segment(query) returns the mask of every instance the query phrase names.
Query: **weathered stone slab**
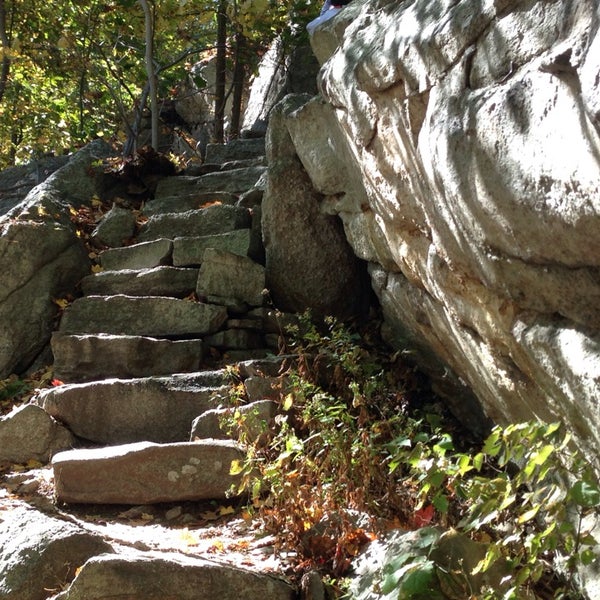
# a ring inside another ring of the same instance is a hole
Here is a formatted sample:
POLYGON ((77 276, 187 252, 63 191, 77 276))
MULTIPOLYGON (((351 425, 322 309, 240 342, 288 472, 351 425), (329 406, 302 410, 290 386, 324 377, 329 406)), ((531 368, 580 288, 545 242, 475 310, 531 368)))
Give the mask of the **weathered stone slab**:
POLYGON ((278 403, 267 399, 253 402, 237 407, 213 409, 207 411, 195 419, 192 424, 190 439, 192 441, 210 438, 215 439, 222 439, 237 438, 242 427, 249 440, 255 440, 268 429, 268 424, 278 412, 278 403), (227 429, 227 416, 233 416, 234 411, 243 416, 243 425, 234 426, 231 431, 227 429))
POLYGON ((89 381, 111 377, 141 377, 198 371, 203 357, 203 343, 201 339, 183 340, 169 340, 138 336, 100 334, 88 335, 72 335, 56 332, 52 336, 51 344, 54 360, 53 368, 55 377, 64 382, 78 382, 89 381))
POLYGON ((256 138, 254 139, 235 139, 226 144, 208 144, 206 150, 206 157, 205 161, 209 163, 222 163, 234 160, 242 160, 260 157, 265 155, 265 142, 264 138, 256 138))
POLYGON ((158 185, 156 192, 156 197, 175 196, 181 195, 186 196, 201 192, 222 191, 232 193, 241 193, 253 187, 266 169, 263 165, 223 171, 215 172, 196 177, 190 176, 169 177, 162 180, 158 185))
POLYGON ((94 243, 114 247, 120 247, 126 241, 133 236, 136 224, 136 218, 133 211, 114 205, 104 216, 98 225, 92 233, 91 238, 94 243))
POLYGON ((86 560, 95 555, 112 552, 111 546, 96 535, 84 531, 72 523, 54 518, 46 514, 35 510, 18 507, 2 512, 0 523, 0 596, 5 600, 45 600, 53 590, 59 591, 62 585, 71 581, 75 576, 76 571, 86 560))
POLYGON ((220 296, 237 299, 247 303, 252 306, 261 306, 264 300, 263 293, 265 286, 265 270, 263 266, 256 263, 249 258, 240 256, 227 252, 214 249, 206 249, 198 280, 197 291, 198 295, 220 296))
POLYGON ((128 550, 127 554, 97 556, 89 560, 83 567, 69 589, 59 595, 55 600, 104 600, 120 598, 131 600, 255 600, 260 597, 269 600, 292 600, 296 597, 295 590, 283 580, 256 572, 256 567, 251 571, 181 554, 143 553, 128 550))
POLYGON ((39 391, 35 401, 48 413, 67 425, 76 435, 88 440, 105 444, 117 444, 141 441, 166 442, 184 441, 188 439, 191 423, 200 414, 209 409, 214 408, 220 403, 220 396, 227 394, 227 376, 223 371, 191 374, 179 374, 168 377, 139 378, 126 380, 114 379, 78 384, 66 385, 39 391))
POLYGON ((226 329, 205 337, 204 341, 207 346, 211 346, 223 350, 238 350, 255 349, 263 347, 262 335, 258 331, 243 329, 226 329))
POLYGON ((238 195, 229 192, 217 191, 210 191, 206 192, 201 192, 185 196, 158 196, 144 204, 143 213, 147 216, 157 215, 155 214, 186 212, 192 210, 197 210, 213 204, 221 204, 234 205, 238 199, 238 195))
POLYGON ((173 263, 175 266, 196 265, 201 265, 204 252, 207 248, 214 248, 226 251, 243 256, 248 256, 250 250, 251 238, 251 229, 238 229, 229 232, 207 236, 189 237, 178 237, 173 240, 173 263))
POLYGON ((81 282, 81 289, 84 295, 112 295, 123 294, 131 296, 151 295, 156 296, 162 296, 185 297, 195 290, 198 274, 198 269, 177 268, 170 266, 159 266, 153 268, 137 270, 127 269, 116 271, 104 271, 85 277, 81 282))
POLYGON ((78 299, 64 311, 59 331, 70 334, 85 333, 112 333, 122 335, 134 335, 163 337, 190 336, 201 336, 217 331, 227 318, 227 312, 224 307, 179 299, 153 296, 143 297, 118 295, 114 296, 89 296, 78 299))
POLYGON ((212 440, 190 443, 178 443, 161 445, 145 442, 95 449, 73 450, 57 454, 53 460, 56 499, 60 502, 104 504, 108 503, 125 504, 146 504, 164 502, 225 498, 228 491, 239 479, 229 473, 232 461, 243 459, 243 454, 236 444, 228 441, 212 440))
POLYGON ((140 269, 153 268, 158 266, 171 264, 172 241, 159 235, 160 239, 153 239, 153 241, 145 242, 122 248, 112 248, 103 252, 100 256, 100 264, 105 270, 140 269))
POLYGON ((0 461, 7 461, 17 463, 26 463, 31 459, 47 463, 53 454, 71 448, 74 444, 75 440, 71 432, 51 418, 46 412, 39 407, 32 404, 27 404, 15 408, 5 416, 0 418, 0 461))
POLYGON ((171 238, 193 236, 212 235, 243 228, 251 227, 251 217, 248 209, 240 207, 221 204, 217 204, 198 210, 176 213, 157 214, 151 217, 143 226, 138 237, 139 241, 144 241, 167 237, 171 238))

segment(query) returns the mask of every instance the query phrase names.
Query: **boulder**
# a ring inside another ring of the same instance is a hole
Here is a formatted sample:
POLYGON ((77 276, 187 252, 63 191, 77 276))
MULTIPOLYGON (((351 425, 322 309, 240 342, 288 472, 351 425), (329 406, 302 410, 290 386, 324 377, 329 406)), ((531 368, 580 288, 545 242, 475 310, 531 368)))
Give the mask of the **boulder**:
POLYGON ((116 377, 136 377, 155 376, 198 371, 203 358, 203 343, 202 339, 174 340, 160 339, 142 336, 115 335, 105 334, 71 335, 55 332, 50 340, 54 358, 53 371, 56 378, 64 382, 79 382, 116 377))
POLYGON ((327 208, 341 217, 354 251, 371 262, 370 273, 385 315, 388 340, 395 348, 416 350, 414 355, 446 393, 451 410, 481 434, 485 420, 472 410, 474 396, 487 416, 500 424, 536 418, 564 422, 586 455, 596 457, 600 446, 596 401, 599 394, 600 285, 598 277, 600 250, 599 160, 600 135, 597 6, 588 0, 546 2, 458 4, 421 0, 410 3, 371 3, 355 1, 317 31, 311 42, 322 64, 319 86, 323 97, 287 114, 293 119, 288 127, 300 158, 316 187, 328 195, 327 208), (331 148, 343 152, 349 179, 345 187, 331 168, 331 148), (356 177, 361 179, 365 193, 361 216, 348 198, 357 198, 356 177), (330 128, 309 126, 317 118, 330 128))
POLYGON ((133 505, 211 499, 225 499, 229 491, 240 479, 230 474, 231 462, 242 460, 244 455, 235 443, 223 440, 206 440, 192 443, 154 444, 148 441, 105 448, 72 450, 56 454, 52 462, 55 484, 56 501, 69 503, 116 504, 129 504, 133 505))
POLYGON ((220 396, 227 396, 226 376, 218 372, 179 374, 170 376, 124 379, 106 379, 102 381, 65 385, 39 391, 35 400, 46 412, 67 425, 75 434, 84 439, 103 444, 119 444, 139 441, 168 442, 184 441, 188 439, 192 421, 203 412, 221 405, 220 396))
POLYGON ((91 234, 91 240, 96 244, 103 246, 119 247, 132 237, 135 231, 136 225, 136 217, 132 211, 113 204, 111 209, 105 214, 100 222, 91 234))
POLYGON ((58 308, 52 299, 60 299, 75 291, 76 283, 90 271, 90 262, 84 247, 72 227, 55 222, 52 218, 38 220, 7 220, 0 224, 0 264, 3 282, 0 293, 0 380, 13 372, 21 372, 29 366, 48 342, 55 324, 58 308))
POLYGON ((68 163, 71 157, 67 156, 55 156, 34 160, 26 164, 12 167, 3 170, 0 174, 0 189, 1 193, 0 204, 0 216, 4 214, 12 209, 25 199, 28 193, 36 186, 43 182, 54 172, 68 163))
POLYGON ((0 461, 8 461, 12 463, 27 463, 30 459, 46 464, 55 453, 74 447, 75 439, 71 432, 57 422, 41 408, 32 404, 26 404, 15 408, 8 414, 0 418, 0 461))
POLYGON ((338 217, 321 212, 322 195, 316 190, 297 155, 288 130, 287 122, 289 115, 308 101, 306 96, 287 96, 274 110, 270 120, 267 141, 269 164, 268 182, 262 204, 262 227, 265 250, 266 280, 276 306, 284 311, 301 312, 310 309, 317 317, 330 315, 343 318, 364 313, 370 296, 366 267, 354 254, 345 237, 342 223, 338 217))
POLYGON ((277 413, 278 404, 271 400, 259 400, 237 407, 213 409, 206 411, 192 422, 190 441, 200 440, 208 438, 219 439, 238 438, 242 431, 246 441, 252 441, 257 439, 268 430, 269 423, 277 413), (236 418, 236 425, 228 426, 228 416, 231 420, 237 412, 243 419, 242 425, 237 425, 240 419, 236 418))
POLYGON ((0 523, 0 596, 6 600, 45 600, 49 595, 60 591, 62 586, 73 580, 77 571, 90 557, 112 552, 112 547, 99 536, 86 532, 72 523, 29 508, 18 507, 2 512, 0 523))
POLYGON ((78 299, 65 309, 60 324, 60 331, 68 334, 91 333, 112 333, 120 335, 126 335, 158 337, 201 336, 217 331, 227 319, 227 312, 224 307, 175 298, 158 296, 136 296, 117 295, 113 296, 89 296, 78 299))
POLYGON ((102 186, 102 179, 93 163, 111 153, 109 145, 99 141, 90 144, 76 154, 63 166, 54 172, 28 193, 24 200, 0 217, 0 269, 3 274, 0 295, 0 379, 14 372, 21 373, 30 366, 47 344, 55 324, 58 308, 52 299, 61 299, 76 292, 76 285, 81 278, 89 273, 90 261, 84 246, 70 218, 69 206, 89 203, 102 186))
POLYGON ((244 115, 242 130, 242 136, 249 138, 262 138, 266 133, 268 124, 273 107, 288 93, 304 93, 313 94, 317 93, 317 77, 319 66, 309 46, 305 45, 296 45, 290 53, 288 46, 279 36, 273 42, 262 58, 256 75, 251 84, 248 102, 244 115))
POLYGON ((264 299, 263 293, 265 288, 265 268, 247 257, 209 247, 204 254, 197 285, 197 292, 199 296, 231 298, 255 307, 263 305, 264 299))
POLYGON ((293 600, 296 596, 293 587, 281 579, 259 572, 242 569, 187 555, 172 553, 164 555, 154 552, 142 552, 130 551, 126 553, 96 556, 85 563, 68 590, 58 595, 55 600, 103 600, 120 597, 130 600, 164 600, 171 597, 180 600, 253 600, 258 597, 274 600, 293 600))

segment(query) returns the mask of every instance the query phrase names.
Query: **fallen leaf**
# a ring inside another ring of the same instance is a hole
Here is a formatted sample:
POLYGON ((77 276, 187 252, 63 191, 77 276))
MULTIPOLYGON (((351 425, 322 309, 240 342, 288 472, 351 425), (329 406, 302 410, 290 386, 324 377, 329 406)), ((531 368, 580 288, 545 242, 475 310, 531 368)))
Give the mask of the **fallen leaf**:
POLYGON ((64 310, 70 303, 69 299, 64 298, 60 298, 58 299, 52 299, 52 302, 57 305, 60 309, 64 310))
POLYGON ((431 523, 435 514, 435 509, 433 505, 427 505, 420 509, 415 511, 413 515, 413 523, 415 527, 422 527, 431 523))
POLYGON ((219 540, 216 540, 211 546, 207 548, 207 552, 210 553, 221 553, 225 551, 225 548, 223 542, 219 540))
POLYGON ((199 539, 197 535, 192 532, 187 528, 185 528, 180 531, 179 536, 180 540, 187 546, 197 546, 199 543, 199 539))

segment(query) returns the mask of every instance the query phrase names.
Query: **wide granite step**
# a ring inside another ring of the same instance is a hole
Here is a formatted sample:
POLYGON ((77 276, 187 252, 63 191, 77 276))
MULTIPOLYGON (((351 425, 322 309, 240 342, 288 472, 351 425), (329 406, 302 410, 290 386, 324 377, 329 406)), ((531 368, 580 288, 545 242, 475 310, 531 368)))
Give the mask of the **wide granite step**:
POLYGON ((202 339, 172 340, 142 336, 101 334, 67 334, 55 331, 51 339, 51 346, 54 357, 53 369, 55 378, 65 383, 93 381, 109 378, 129 378, 167 375, 173 373, 195 372, 200 369, 204 355, 205 345, 202 339))
MULTIPOLYGON (((152 268, 111 270, 99 272, 85 277, 79 285, 84 295, 100 295, 159 296, 170 296, 180 298, 184 298, 195 290, 199 272, 197 268, 185 268, 169 266, 157 266, 152 268)), ((184 247, 186 254, 193 254, 194 250, 193 238, 189 238, 184 247)))
POLYGON ((254 600, 259 597, 268 600, 293 600, 298 597, 295 589, 281 578, 258 572, 256 565, 250 570, 180 553, 141 552, 129 550, 117 553, 111 552, 92 557, 79 569, 76 577, 68 589, 58 595, 55 600, 106 600, 119 598, 125 600, 254 600))
POLYGON ((58 330, 64 334, 99 334, 104 333, 120 335, 143 336, 166 338, 194 338, 217 332, 227 319, 227 309, 222 306, 169 297, 151 296, 142 297, 138 296, 117 295, 113 296, 87 296, 77 299, 65 309, 58 330))
POLYGON ((211 164, 220 164, 231 161, 258 158, 265 155, 265 138, 250 138, 246 139, 238 139, 232 140, 226 144, 207 144, 205 162, 211 164))
POLYGON ((162 213, 151 216, 142 226, 138 238, 138 242, 150 241, 165 238, 173 239, 174 237, 212 235, 245 228, 252 228, 252 214, 247 208, 222 204, 215 204, 205 208, 178 213, 162 213))
POLYGON ((130 504, 134 505, 167 502, 193 501, 209 499, 224 499, 239 482, 239 476, 230 474, 232 462, 243 460, 244 454, 236 443, 226 440, 203 440, 196 442, 161 444, 143 442, 93 449, 80 449, 57 453, 52 462, 54 476, 56 501, 67 503, 118 504, 130 504))
POLYGON ((126 379, 110 379, 78 384, 63 385, 39 391, 35 400, 47 413, 67 426, 75 435, 86 440, 102 444, 119 444, 146 440, 157 442, 172 442, 189 440, 193 420, 206 411, 227 404, 230 378, 225 369, 185 374, 174 374, 169 376, 126 379))
POLYGON ((147 201, 143 208, 143 214, 148 217, 156 214, 186 212, 192 210, 198 210, 215 204, 235 205, 239 199, 239 195, 228 192, 199 192, 187 195, 161 196, 147 201))
POLYGON ((174 196, 186 196, 202 192, 226 192, 240 194, 254 187, 260 178, 268 168, 264 166, 252 166, 224 171, 220 171, 198 176, 181 176, 164 178, 159 182, 155 192, 155 198, 174 196))

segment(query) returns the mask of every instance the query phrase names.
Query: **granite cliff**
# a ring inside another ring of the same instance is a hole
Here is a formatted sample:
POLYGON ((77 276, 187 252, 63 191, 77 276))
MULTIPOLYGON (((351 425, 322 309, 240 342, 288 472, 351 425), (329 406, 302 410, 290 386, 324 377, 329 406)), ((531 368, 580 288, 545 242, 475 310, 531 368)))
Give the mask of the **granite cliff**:
MULTIPOLYGON (((287 157, 294 152, 311 181, 322 213, 339 216, 354 253, 368 264, 371 283, 384 310, 387 339, 397 348, 408 349, 446 392, 455 412, 474 429, 482 429, 487 419, 500 423, 536 418, 564 422, 591 456, 600 448, 600 270, 600 8, 593 0, 514 1, 508 0, 356 0, 315 32, 311 45, 320 63, 318 96, 289 96, 276 107, 267 140, 271 166, 277 162, 285 135, 289 142, 287 157)), ((263 211, 269 212, 269 186, 263 211)))

